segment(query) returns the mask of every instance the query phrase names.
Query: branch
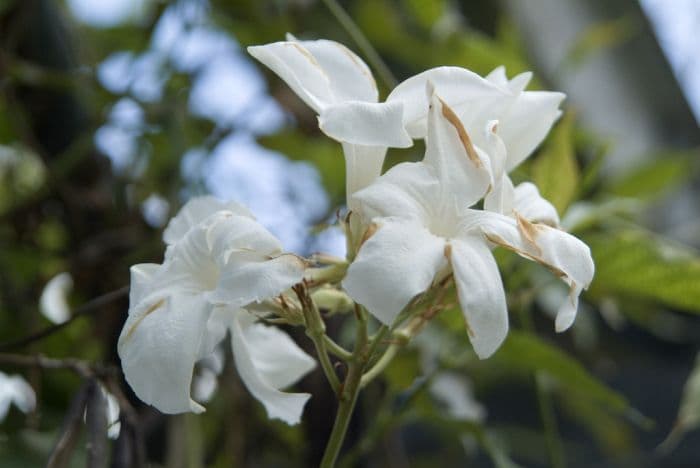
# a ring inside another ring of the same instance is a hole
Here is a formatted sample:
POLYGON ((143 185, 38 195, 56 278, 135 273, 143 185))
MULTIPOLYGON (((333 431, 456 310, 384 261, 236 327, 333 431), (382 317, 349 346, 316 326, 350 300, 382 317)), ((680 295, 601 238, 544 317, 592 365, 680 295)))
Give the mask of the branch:
POLYGON ((72 358, 57 359, 44 356, 39 354, 35 355, 28 355, 5 353, 0 353, 0 365, 6 365, 24 367, 31 367, 51 370, 60 369, 65 369, 70 370, 85 378, 89 378, 109 375, 116 372, 115 366, 104 366, 93 364, 83 360, 72 358))
POLYGON ((42 339, 54 333, 59 331, 71 323, 78 318, 91 313, 98 308, 123 297, 127 295, 129 291, 129 287, 125 286, 116 290, 97 297, 75 309, 70 318, 66 321, 46 328, 36 333, 14 341, 0 344, 0 352, 12 350, 23 347, 29 344, 42 339))

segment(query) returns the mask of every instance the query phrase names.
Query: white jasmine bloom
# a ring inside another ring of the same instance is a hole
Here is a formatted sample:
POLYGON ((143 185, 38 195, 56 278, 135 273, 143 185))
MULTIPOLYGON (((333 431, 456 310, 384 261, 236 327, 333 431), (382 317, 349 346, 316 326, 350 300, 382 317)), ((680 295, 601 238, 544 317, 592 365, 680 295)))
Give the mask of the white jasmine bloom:
POLYGON ((255 317, 244 309, 250 304, 272 298, 302 280, 304 264, 297 256, 283 253, 279 241, 253 219, 251 215, 234 204, 220 211, 221 203, 211 199, 195 199, 186 205, 166 229, 164 236, 170 244, 163 265, 141 264, 132 267, 129 316, 119 339, 119 351, 125 376, 139 398, 166 413, 200 412, 205 409, 190 396, 194 364, 199 360, 212 354, 215 347, 230 330, 235 361, 242 380, 252 394, 262 402, 271 418, 278 418, 290 424, 298 423, 304 405, 310 395, 283 393, 278 390, 295 382, 314 367, 314 361, 302 351, 280 330, 255 323, 255 317), (262 346, 259 338, 262 334, 269 342, 262 346))
MULTIPOLYGON (((544 222, 553 226, 558 226, 559 218, 553 206, 540 196, 535 186, 529 183, 514 188, 507 174, 528 157, 543 140, 561 113, 559 106, 565 95, 558 92, 536 91, 524 91, 532 76, 530 72, 520 74, 508 81, 503 67, 499 67, 484 78, 464 68, 445 66, 431 69, 407 79, 396 87, 387 98, 385 105, 390 106, 402 105, 402 124, 413 139, 425 138, 427 132, 428 98, 424 92, 429 81, 437 92, 456 114, 475 145, 488 152, 494 180, 493 186, 485 200, 485 209, 511 215, 513 208, 530 221, 544 222)), ((350 143, 365 138, 362 127, 356 126, 345 136, 350 143)), ((395 146, 391 140, 387 139, 376 143, 388 146, 395 146)), ((390 121, 374 125, 381 128, 389 128, 390 121)))
POLYGON ((300 41, 288 34, 288 40, 259 46, 248 47, 248 52, 274 72, 289 85, 296 94, 319 115, 319 127, 328 135, 342 143, 346 161, 346 186, 348 196, 372 182, 380 173, 388 146, 397 147, 407 147, 412 145, 412 141, 402 125, 402 103, 378 103, 378 92, 375 81, 368 67, 357 55, 341 44, 328 40, 300 41))
POLYGON ((569 328, 575 316, 579 292, 590 284, 593 274, 593 264, 588 247, 576 238, 549 226, 531 223, 517 214, 513 217, 469 208, 486 194, 492 182, 490 162, 485 153, 471 142, 470 136, 453 111, 433 91, 427 124, 426 153, 423 162, 398 164, 371 185, 354 195, 364 214, 372 219, 377 230, 362 246, 355 260, 349 267, 343 286, 352 298, 363 305, 383 323, 390 324, 414 296, 427 290, 435 280, 452 271, 471 341, 477 354, 485 359, 499 347, 507 333, 508 319, 505 295, 497 266, 490 249, 494 243, 547 266, 570 285, 570 298, 561 307, 556 320, 557 331, 569 328))
POLYGON ((36 404, 36 397, 32 387, 28 384, 24 378, 18 375, 10 375, 0 372, 0 423, 4 420, 7 414, 12 403, 25 414, 35 409, 36 404))
POLYGON ((506 76, 504 67, 498 67, 484 79, 466 69, 455 67, 438 67, 412 77, 397 86, 387 99, 388 103, 398 101, 404 104, 404 123, 413 138, 423 138, 427 131, 426 122, 428 103, 424 90, 427 83, 431 82, 440 96, 456 113, 469 135, 473 136, 474 144, 488 151, 495 183, 485 200, 485 209, 511 215, 513 208, 530 221, 536 221, 558 226, 559 218, 553 206, 539 195, 536 187, 529 183, 514 188, 507 174, 527 158, 544 139, 554 123, 562 115, 559 106, 566 95, 558 92, 538 91, 523 91, 533 76, 530 72, 519 74, 509 81, 506 76))
POLYGON ((69 319, 71 314, 67 299, 68 294, 70 293, 73 287, 73 279, 69 272, 63 272, 51 278, 44 288, 40 297, 40 312, 50 321, 55 324, 63 323, 69 319))

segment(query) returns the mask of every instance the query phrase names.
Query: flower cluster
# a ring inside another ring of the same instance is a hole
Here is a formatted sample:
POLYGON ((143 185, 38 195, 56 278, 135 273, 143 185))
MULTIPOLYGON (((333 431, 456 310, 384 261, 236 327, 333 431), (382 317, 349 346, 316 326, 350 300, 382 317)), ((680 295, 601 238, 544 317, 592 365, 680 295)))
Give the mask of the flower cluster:
MULTIPOLYGON (((292 303, 290 288, 298 284, 338 283, 349 298, 389 328, 397 324, 415 297, 452 277, 475 354, 484 359, 496 351, 507 335, 508 315, 504 289, 492 250, 500 246, 548 267, 568 285, 571 292, 556 316, 556 331, 563 331, 573 324, 580 294, 592 281, 594 267, 588 246, 560 229, 558 213, 531 182, 514 185, 508 174, 534 151, 560 115, 561 92, 524 91, 532 75, 524 72, 509 81, 502 66, 484 78, 458 67, 437 67, 403 81, 381 103, 371 72, 361 59, 342 45, 328 40, 300 41, 290 36, 286 41, 248 48, 248 52, 282 78, 318 115, 319 127, 325 134, 341 143, 346 163, 348 260, 330 277, 314 276, 304 260, 282 251, 280 243, 241 206, 205 198, 192 199, 170 223, 163 234, 167 247, 163 264, 133 266, 130 312, 118 345, 127 379, 140 398, 166 412, 201 411, 202 407, 191 399, 190 386, 195 363, 213 352, 214 347, 230 332, 235 363, 245 385, 265 406, 270 416, 297 423, 308 395, 280 392, 313 368, 314 363, 283 331, 259 322, 279 312, 271 303, 292 303), (387 148, 407 148, 417 139, 425 139, 426 152, 422 161, 401 163, 381 174, 387 148)), ((311 325, 303 316, 296 323, 311 325)))

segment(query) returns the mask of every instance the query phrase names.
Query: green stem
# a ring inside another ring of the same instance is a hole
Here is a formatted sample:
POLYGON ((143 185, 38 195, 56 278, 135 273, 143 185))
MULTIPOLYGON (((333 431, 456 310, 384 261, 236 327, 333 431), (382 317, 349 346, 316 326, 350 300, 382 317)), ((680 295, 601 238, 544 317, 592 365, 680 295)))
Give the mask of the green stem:
POLYGON ((327 352, 325 338, 325 324, 322 319, 318 310, 306 291, 296 291, 302 304, 302 308, 306 325, 306 333, 314 344, 321 367, 333 391, 337 394, 340 389, 340 382, 336 374, 327 352))
POLYGON ((369 360, 371 360, 378 347, 384 339, 390 330, 388 326, 382 325, 377 331, 370 339, 371 343, 367 355, 369 360))
POLYGON ((335 372, 335 370, 326 351, 323 335, 318 336, 309 333, 309 335, 313 342, 316 349, 320 364, 327 379, 334 392, 337 394, 340 389, 340 382, 335 372))
POLYGON ((344 441, 349 423, 358 398, 362 376, 367 360, 367 317, 358 305, 356 309, 356 315, 358 320, 355 347, 349 365, 347 376, 343 384, 335 420, 320 466, 322 468, 333 468, 344 441))
POLYGON ((364 388, 368 384, 376 377, 382 373, 398 352, 402 345, 396 344, 391 344, 378 361, 361 377, 360 388, 364 388))
POLYGON ((351 359, 352 353, 348 351, 337 343, 331 338, 327 335, 324 335, 323 338, 326 347, 328 351, 336 356, 342 360, 347 361, 351 359))
POLYGON ((363 33, 344 9, 336 0, 322 0, 341 25, 353 39, 382 80, 389 89, 393 89, 397 85, 397 81, 388 67, 363 33))

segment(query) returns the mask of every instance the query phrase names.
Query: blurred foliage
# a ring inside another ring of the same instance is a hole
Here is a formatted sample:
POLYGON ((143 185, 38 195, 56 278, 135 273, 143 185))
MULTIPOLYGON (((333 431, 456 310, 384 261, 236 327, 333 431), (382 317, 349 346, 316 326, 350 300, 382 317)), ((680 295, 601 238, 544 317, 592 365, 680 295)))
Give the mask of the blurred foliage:
MULTIPOLYGON (((343 466, 390 466, 389 458, 404 466, 493 465, 499 467, 548 466, 547 440, 552 430, 543 428, 536 395, 539 391, 553 402, 570 466, 600 466, 604 460, 627 460, 618 466, 646 466, 655 445, 669 429, 669 417, 649 436, 652 407, 624 395, 640 383, 620 377, 629 363, 645 368, 647 377, 660 369, 645 361, 650 344, 688 361, 700 330, 700 254, 644 227, 645 220, 699 178, 697 152, 660 152, 622 176, 611 179, 605 172, 606 145, 575 121, 575 101, 534 157, 517 171, 516 179, 533 179, 566 219, 572 232, 590 244, 598 271, 572 333, 555 336, 544 296, 556 279, 541 280, 540 269, 506 253, 497 253, 511 306, 512 331, 503 347, 491 360, 478 361, 470 348, 459 311, 445 310, 428 329, 434 347, 427 351, 418 345, 402 351, 379 381, 367 387, 352 427, 343 466), (427 390, 432 375, 447 369, 468 377, 489 413, 485 421, 460 421, 443 412, 427 390), (660 323, 674 322, 678 327, 662 333, 660 323)), ((165 197, 174 211, 186 197, 209 190, 202 171, 210 154, 225 137, 245 127, 239 121, 222 123, 192 114, 188 103, 199 70, 182 71, 161 50, 156 72, 164 84, 161 95, 147 99, 137 94, 138 79, 125 83, 122 91, 108 91, 99 82, 98 64, 115 53, 129 52, 134 59, 151 51, 153 30, 176 3, 150 2, 142 19, 110 28, 94 28, 71 19, 67 10, 47 1, 15 2, 0 2, 0 346, 50 326, 38 312, 38 298, 46 281, 59 271, 71 271, 77 284, 70 301, 76 306, 128 283, 128 265, 161 259, 160 228, 144 221, 140 206, 152 193, 165 197), (143 122, 133 131, 135 146, 127 167, 111 166, 94 147, 95 131, 112 122, 111 113, 122 98, 132 99, 143 112, 143 122), (205 152, 200 165, 183 163, 183 155, 194 149, 205 152)), ((220 377, 220 388, 204 415, 166 417, 138 402, 121 379, 118 384, 137 419, 129 420, 122 407, 122 437, 110 446, 115 466, 128 466, 139 436, 147 443, 147 458, 159 466, 309 466, 316 462, 333 418, 334 399, 318 373, 304 380, 299 387, 314 394, 301 427, 291 428, 265 418, 262 407, 248 395, 229 365, 220 377)), ((437 65, 458 65, 485 74, 504 64, 509 77, 532 68, 516 26, 496 2, 396 0, 356 0, 342 3, 399 80, 437 65)), ((207 9, 208 27, 235 39, 241 47, 279 40, 289 31, 301 38, 329 38, 358 48, 321 3, 308 0, 211 0, 207 9)), ((14 409, 1 425, 0 460, 2 466, 38 466, 47 459, 60 435, 62 420, 83 379, 68 371, 28 369, 25 374, 40 398, 37 412, 24 417, 14 409)), ((284 129, 258 138, 261 144, 294 160, 310 161, 318 170, 331 201, 330 214, 340 207, 345 191, 341 147, 319 133, 315 117, 281 81, 262 69, 273 97, 288 114, 284 129)), ((118 368, 116 339, 126 314, 127 301, 119 299, 42 340, 13 351, 63 358, 73 357, 118 368)), ((637 28, 626 17, 592 27, 581 36, 567 59, 578 64, 597 50, 622 43, 637 28)), ((686 387, 678 426, 687 431, 697 426, 697 375, 686 387)), ((411 152, 390 152, 387 165, 423 156, 420 143, 411 152)), ((343 337, 352 325, 342 317, 328 318, 328 329, 343 337)), ((72 453, 70 466, 84 466, 85 434, 72 453)), ((531 87, 539 89, 546 80, 536 75, 531 87)))
POLYGON ((568 113, 550 134, 547 145, 542 149, 538 158, 534 160, 531 171, 533 181, 538 187, 542 196, 550 201, 555 207, 559 213, 565 213, 569 205, 574 199, 577 192, 580 178, 578 165, 576 161, 574 143, 572 136, 573 126, 573 115, 568 113))

